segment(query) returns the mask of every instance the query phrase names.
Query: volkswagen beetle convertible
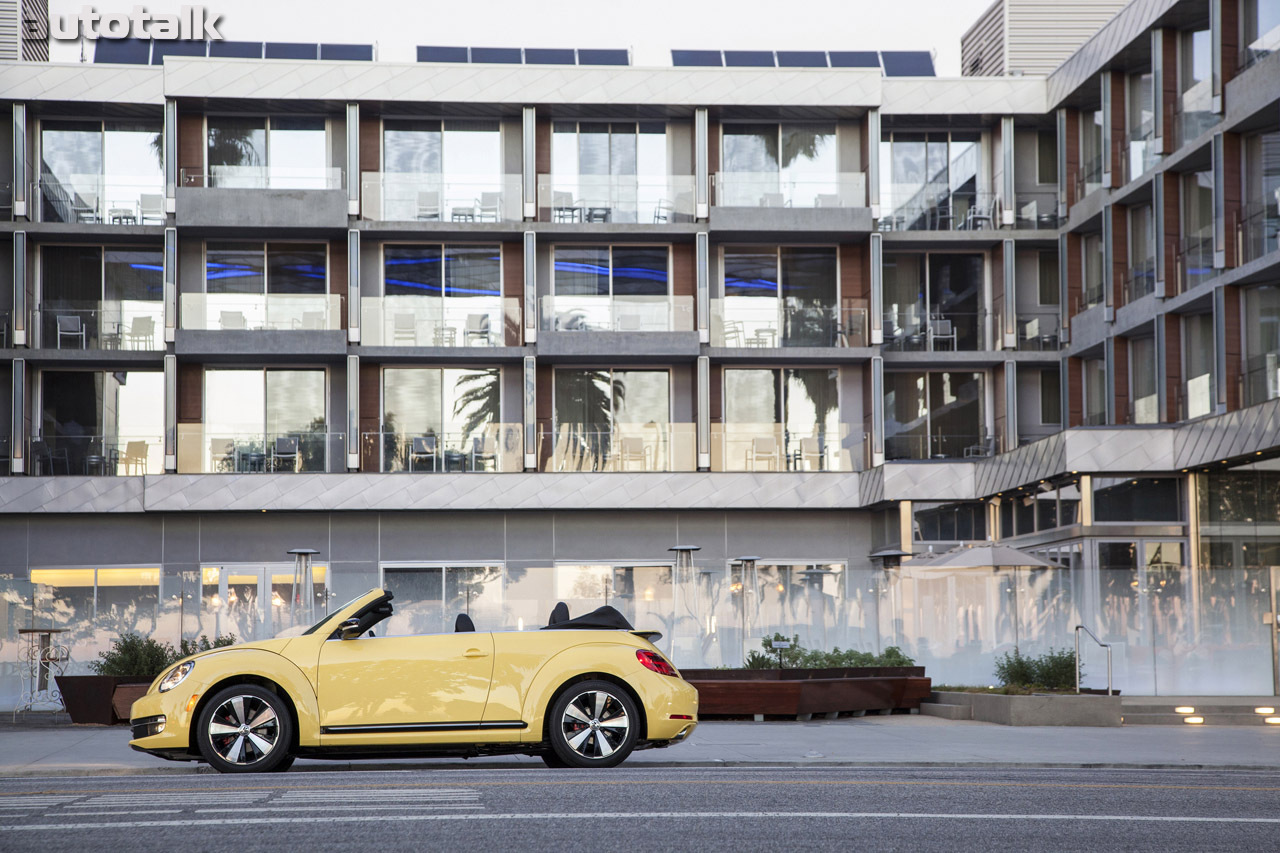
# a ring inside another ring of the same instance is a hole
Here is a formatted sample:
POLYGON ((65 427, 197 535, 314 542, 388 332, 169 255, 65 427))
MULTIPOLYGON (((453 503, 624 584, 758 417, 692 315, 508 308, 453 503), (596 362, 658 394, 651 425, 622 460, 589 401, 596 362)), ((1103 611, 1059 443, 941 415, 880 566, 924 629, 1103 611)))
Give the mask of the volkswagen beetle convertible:
POLYGON ((219 648, 186 658, 162 674, 131 708, 132 748, 168 759, 205 761, 221 772, 260 772, 286 770, 296 757, 339 758, 378 756, 536 754, 552 767, 613 767, 636 749, 670 746, 687 738, 696 725, 697 693, 654 646, 655 632, 634 631, 621 614, 609 606, 572 620, 564 604, 557 605, 547 627, 537 631, 476 632, 467 615, 459 615, 455 633, 394 637, 376 636, 374 628, 392 614, 392 592, 374 589, 343 606, 298 636, 219 648))

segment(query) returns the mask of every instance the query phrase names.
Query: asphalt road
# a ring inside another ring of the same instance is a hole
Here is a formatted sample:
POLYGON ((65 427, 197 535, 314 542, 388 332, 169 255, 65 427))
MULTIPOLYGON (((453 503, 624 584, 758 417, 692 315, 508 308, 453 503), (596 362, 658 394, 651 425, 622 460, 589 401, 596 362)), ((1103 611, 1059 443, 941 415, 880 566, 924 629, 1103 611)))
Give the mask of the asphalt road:
POLYGON ((303 761, 289 773, 245 776, 199 775, 0 779, 0 851, 163 850, 307 851, 474 850, 682 850, 712 851, 877 849, 882 850, 1161 850, 1272 850, 1280 833, 1280 773, 1267 771, 1116 770, 784 768, 622 768, 610 771, 426 769, 350 772, 308 771, 303 761))

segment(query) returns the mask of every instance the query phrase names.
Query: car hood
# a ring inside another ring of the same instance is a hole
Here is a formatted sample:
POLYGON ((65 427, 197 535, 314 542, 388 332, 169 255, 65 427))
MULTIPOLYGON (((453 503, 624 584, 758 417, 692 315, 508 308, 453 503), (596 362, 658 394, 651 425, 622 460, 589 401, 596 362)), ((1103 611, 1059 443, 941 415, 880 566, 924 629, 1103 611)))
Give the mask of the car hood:
POLYGON ((149 693, 156 689, 160 680, 177 666, 188 661, 194 661, 215 655, 242 650, 261 650, 280 654, 292 638, 280 638, 268 640, 240 643, 230 646, 225 646, 200 652, 180 659, 164 669, 153 681, 149 689, 149 693))

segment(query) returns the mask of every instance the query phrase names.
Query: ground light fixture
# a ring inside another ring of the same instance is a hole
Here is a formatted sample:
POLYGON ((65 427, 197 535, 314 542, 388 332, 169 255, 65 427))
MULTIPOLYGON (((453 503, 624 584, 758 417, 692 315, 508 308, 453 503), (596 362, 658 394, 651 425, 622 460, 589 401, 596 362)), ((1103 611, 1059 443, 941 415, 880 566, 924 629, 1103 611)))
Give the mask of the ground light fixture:
POLYGON ((1201 716, 1187 716, 1183 718, 1184 723, 1194 725, 1199 725, 1204 723, 1204 718, 1201 716))
POLYGON ((1273 707, 1257 707, 1254 709, 1254 713, 1260 715, 1273 715, 1276 713, 1276 709, 1273 707))
POLYGON ((1280 725, 1280 716, 1271 716, 1264 719, 1264 723, 1272 725, 1280 725))
POLYGON ((1191 706, 1178 706, 1174 708, 1174 712, 1178 714, 1187 715, 1195 713, 1195 708, 1191 706))

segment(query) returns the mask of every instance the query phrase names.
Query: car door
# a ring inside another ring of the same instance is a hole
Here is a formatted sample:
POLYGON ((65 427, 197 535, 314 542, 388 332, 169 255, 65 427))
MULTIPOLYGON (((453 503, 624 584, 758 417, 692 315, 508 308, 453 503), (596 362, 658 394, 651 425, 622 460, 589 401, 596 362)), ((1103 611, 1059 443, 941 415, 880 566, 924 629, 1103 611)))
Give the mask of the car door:
POLYGON ((364 637, 349 640, 331 639, 323 643, 318 660, 317 694, 322 735, 354 735, 379 732, 419 732, 446 731, 480 725, 489 693, 493 666, 493 637, 490 633, 462 633, 388 637, 364 637))

